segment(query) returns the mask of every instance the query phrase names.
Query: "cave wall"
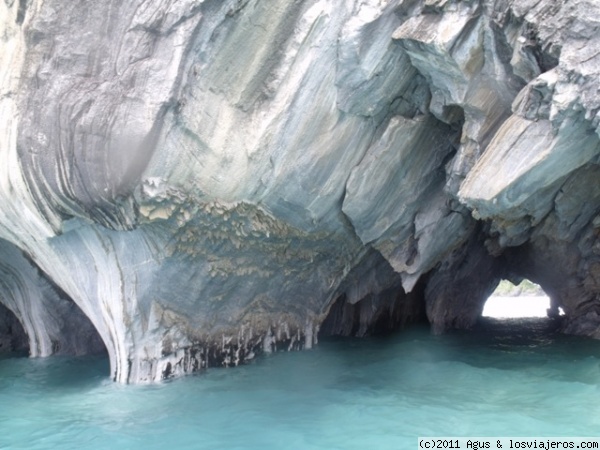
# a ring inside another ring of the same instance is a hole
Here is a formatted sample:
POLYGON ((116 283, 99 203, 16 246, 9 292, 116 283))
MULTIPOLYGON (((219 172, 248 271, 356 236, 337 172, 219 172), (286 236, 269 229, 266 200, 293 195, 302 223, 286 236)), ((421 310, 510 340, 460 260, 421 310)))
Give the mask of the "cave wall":
MULTIPOLYGON (((28 289, 49 289, 74 303, 96 329, 110 355, 112 378, 120 382, 150 382, 215 365, 238 365, 264 351, 312 347, 323 324, 325 334, 372 334, 427 317, 435 332, 472 325, 497 281, 504 276, 525 276, 541 284, 567 312, 565 331, 598 337, 597 167, 600 144, 598 136, 599 6, 591 0, 423 0, 365 1, 165 0, 110 3, 5 0, 0 3, 0 160, 0 237, 14 247, 3 261, 21 266, 18 251, 38 276, 19 275, 28 289)), ((44 311, 28 332, 30 341, 74 340, 73 332, 49 333, 67 314, 52 302, 53 295, 21 295, 8 283, 3 303, 16 311, 44 311)))
POLYGON ((28 343, 28 336, 23 327, 12 311, 0 304, 0 355, 13 354, 18 354, 28 352, 29 348, 28 343))

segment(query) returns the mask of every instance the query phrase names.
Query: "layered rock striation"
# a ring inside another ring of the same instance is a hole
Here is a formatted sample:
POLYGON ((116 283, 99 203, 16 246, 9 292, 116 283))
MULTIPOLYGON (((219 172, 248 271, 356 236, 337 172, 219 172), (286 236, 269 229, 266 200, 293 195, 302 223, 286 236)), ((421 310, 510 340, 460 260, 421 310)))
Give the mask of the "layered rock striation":
POLYGON ((312 347, 320 334, 362 335, 386 331, 426 318, 436 332, 471 326, 479 318, 484 302, 501 278, 528 278, 540 284, 566 312, 564 331, 600 338, 600 226, 599 141, 600 6, 591 0, 552 1, 548 0, 281 0, 157 0, 108 3, 6 0, 0 4, 0 302, 23 324, 32 356, 96 351, 101 339, 110 355, 112 378, 120 382, 151 382, 212 366, 241 364, 262 352, 312 347))

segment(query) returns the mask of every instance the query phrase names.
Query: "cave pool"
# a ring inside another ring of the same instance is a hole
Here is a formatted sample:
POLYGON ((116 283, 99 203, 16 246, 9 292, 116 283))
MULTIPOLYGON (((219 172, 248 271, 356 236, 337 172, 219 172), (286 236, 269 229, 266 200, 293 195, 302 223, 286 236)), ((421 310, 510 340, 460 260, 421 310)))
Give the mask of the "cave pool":
POLYGON ((125 386, 110 382, 107 357, 29 359, 24 357, 0 358, 0 449, 396 449, 415 449, 418 436, 591 436, 600 434, 600 341, 556 334, 551 321, 540 319, 512 319, 508 321, 486 318, 476 330, 433 337, 425 327, 414 327, 391 337, 351 338, 322 340, 317 347, 309 351, 266 355, 247 366, 230 369, 214 369, 159 385, 125 386))

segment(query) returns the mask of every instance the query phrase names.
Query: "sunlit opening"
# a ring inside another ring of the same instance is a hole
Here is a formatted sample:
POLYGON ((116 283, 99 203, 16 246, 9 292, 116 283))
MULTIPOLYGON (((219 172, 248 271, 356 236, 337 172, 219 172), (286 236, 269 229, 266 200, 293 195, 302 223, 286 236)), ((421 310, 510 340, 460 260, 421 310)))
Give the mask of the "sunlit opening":
POLYGON ((540 286, 528 280, 523 280, 519 285, 515 285, 506 280, 502 280, 494 292, 486 302, 482 315, 485 317, 503 318, 547 317, 553 314, 562 314, 562 310, 555 312, 551 311, 551 303, 549 298, 540 286))

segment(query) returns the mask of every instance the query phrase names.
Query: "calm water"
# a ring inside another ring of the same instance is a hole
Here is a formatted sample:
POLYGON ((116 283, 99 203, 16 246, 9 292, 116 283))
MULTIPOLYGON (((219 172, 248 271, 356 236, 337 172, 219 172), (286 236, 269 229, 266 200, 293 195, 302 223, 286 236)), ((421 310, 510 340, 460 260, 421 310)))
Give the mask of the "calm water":
POLYGON ((414 449, 417 436, 437 435, 588 436, 600 434, 600 342, 551 334, 540 319, 515 320, 502 326, 495 319, 485 319, 493 325, 491 330, 432 337, 425 328, 412 329, 392 338, 346 339, 321 342, 315 350, 298 353, 281 353, 262 358, 250 366, 233 369, 218 369, 157 386, 120 386, 109 382, 107 358, 57 358, 42 360, 15 358, 0 360, 0 448, 23 449, 414 449))

